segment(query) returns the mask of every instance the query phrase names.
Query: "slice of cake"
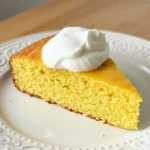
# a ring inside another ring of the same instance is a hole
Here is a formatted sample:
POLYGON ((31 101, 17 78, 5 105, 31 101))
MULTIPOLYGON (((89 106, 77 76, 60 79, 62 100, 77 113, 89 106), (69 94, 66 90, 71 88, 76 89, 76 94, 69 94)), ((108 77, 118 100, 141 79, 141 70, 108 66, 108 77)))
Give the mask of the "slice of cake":
POLYGON ((121 128, 130 129, 137 129, 138 120, 139 112, 139 106, 142 99, 137 91, 130 82, 123 74, 115 64, 112 59, 108 58, 99 68, 93 71, 81 72, 73 72, 66 69, 60 69, 48 68, 43 62, 41 58, 42 48, 53 37, 48 37, 37 42, 25 48, 10 58, 10 67, 14 76, 13 79, 15 85, 19 90, 30 94, 31 95, 42 98, 43 100, 51 103, 55 103, 69 110, 86 115, 97 120, 101 120, 107 123, 121 128))

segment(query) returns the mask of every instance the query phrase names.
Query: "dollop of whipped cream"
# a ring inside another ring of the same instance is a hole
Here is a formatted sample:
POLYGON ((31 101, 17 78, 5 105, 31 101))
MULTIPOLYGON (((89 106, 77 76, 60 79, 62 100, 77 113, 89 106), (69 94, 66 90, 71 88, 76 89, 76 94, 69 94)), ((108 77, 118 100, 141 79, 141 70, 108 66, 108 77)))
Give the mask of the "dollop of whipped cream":
POLYGON ((83 72, 90 71, 94 70, 98 68, 108 59, 109 53, 109 48, 104 35, 103 33, 96 29, 92 29, 92 30, 79 27, 67 27, 62 30, 45 44, 42 49, 42 58, 43 62, 47 67, 51 68, 66 69, 70 71, 77 72, 83 72))

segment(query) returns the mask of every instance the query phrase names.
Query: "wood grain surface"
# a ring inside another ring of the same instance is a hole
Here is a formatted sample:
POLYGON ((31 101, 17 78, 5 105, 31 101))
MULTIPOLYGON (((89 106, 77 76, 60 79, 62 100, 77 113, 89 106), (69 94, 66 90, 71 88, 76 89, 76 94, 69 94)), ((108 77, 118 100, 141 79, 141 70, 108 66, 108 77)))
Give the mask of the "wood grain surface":
POLYGON ((96 28, 113 31, 120 32, 133 35, 150 40, 150 0, 54 0, 48 3, 32 9, 5 20, 0 20, 0 43, 10 40, 14 38, 28 34, 44 31, 61 29, 67 26, 80 26, 88 28, 96 28))

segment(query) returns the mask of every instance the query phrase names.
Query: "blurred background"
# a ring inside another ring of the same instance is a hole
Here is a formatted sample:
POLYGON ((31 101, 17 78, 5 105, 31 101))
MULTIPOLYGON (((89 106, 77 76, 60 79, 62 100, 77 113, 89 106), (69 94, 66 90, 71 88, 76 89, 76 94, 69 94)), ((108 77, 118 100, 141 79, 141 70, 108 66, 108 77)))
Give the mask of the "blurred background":
POLYGON ((22 36, 29 34, 46 31, 55 30, 59 30, 67 26, 79 26, 89 28, 95 28, 103 30, 107 30, 129 34, 144 38, 150 40, 150 0, 0 0, 0 32, 1 34, 0 39, 0 43, 22 36))
POLYGON ((32 8, 45 3, 53 0, 0 0, 0 20, 3 20, 13 16, 17 14, 32 8))

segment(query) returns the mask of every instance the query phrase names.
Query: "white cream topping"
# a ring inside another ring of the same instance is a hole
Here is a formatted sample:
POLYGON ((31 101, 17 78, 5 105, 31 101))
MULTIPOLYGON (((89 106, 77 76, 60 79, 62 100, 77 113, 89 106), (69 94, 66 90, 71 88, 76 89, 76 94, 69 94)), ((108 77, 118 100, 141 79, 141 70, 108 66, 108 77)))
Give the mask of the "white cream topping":
POLYGON ((96 69, 102 65, 108 58, 109 54, 109 48, 105 38, 104 34, 99 31, 100 30, 94 29, 92 30, 79 27, 67 27, 62 30, 54 37, 50 40, 43 46, 42 53, 42 58, 43 62, 47 67, 52 68, 65 69, 76 72, 80 72, 91 71, 96 69))

